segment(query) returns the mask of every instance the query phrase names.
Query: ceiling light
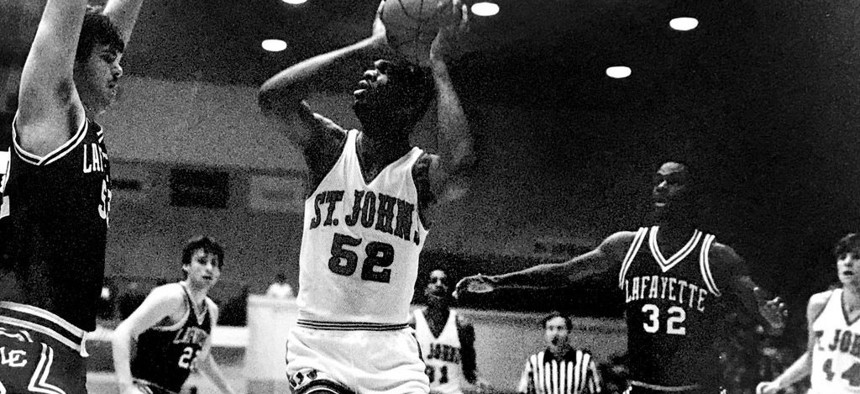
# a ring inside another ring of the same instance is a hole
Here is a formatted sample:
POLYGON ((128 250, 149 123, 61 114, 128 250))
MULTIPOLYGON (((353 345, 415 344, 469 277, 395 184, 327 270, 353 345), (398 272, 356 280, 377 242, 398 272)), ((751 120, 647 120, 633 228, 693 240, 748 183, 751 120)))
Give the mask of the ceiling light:
POLYGON ((612 78, 618 79, 625 78, 631 75, 632 72, 630 68, 625 66, 614 66, 606 68, 606 75, 612 78))
POLYGON ((472 5, 471 10, 473 14, 480 16, 491 16, 496 15, 499 11, 499 7, 497 4, 490 2, 477 2, 472 5))
POLYGON ((285 3, 295 5, 302 4, 306 2, 308 0, 281 0, 285 3))
POLYGON ((698 25, 698 20, 694 18, 690 17, 679 17, 672 19, 669 23, 670 27, 675 30, 680 31, 687 31, 695 29, 698 25))
POLYGON ((277 39, 267 39, 262 42, 262 48, 267 51, 272 52, 279 52, 284 50, 287 48, 287 44, 285 41, 277 39))

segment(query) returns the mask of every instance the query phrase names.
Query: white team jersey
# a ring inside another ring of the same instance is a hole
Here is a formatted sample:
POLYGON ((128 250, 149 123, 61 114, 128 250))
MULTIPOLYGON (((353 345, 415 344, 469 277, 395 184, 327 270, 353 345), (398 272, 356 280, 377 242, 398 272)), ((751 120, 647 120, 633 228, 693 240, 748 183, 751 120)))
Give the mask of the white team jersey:
POLYGON ((418 269, 419 255, 427 235, 418 215, 418 194, 412 175, 413 166, 423 152, 417 147, 385 168, 368 184, 364 182, 356 151, 357 130, 350 130, 341 156, 310 197, 306 200, 300 260, 299 293, 297 299, 299 325, 311 328, 342 330, 388 330, 406 327, 418 269))
POLYGON ((812 393, 829 394, 860 393, 860 326, 857 321, 849 322, 843 312, 842 305, 842 289, 834 289, 822 311, 812 324, 812 330, 817 334, 817 340, 812 353, 812 362, 811 379, 812 393))
POLYGON ((461 346, 456 322, 457 316, 456 312, 451 310, 446 324, 438 337, 434 337, 422 310, 415 310, 415 332, 426 367, 426 372, 430 381, 430 389, 432 394, 461 394, 466 381, 462 371, 461 352, 461 346))

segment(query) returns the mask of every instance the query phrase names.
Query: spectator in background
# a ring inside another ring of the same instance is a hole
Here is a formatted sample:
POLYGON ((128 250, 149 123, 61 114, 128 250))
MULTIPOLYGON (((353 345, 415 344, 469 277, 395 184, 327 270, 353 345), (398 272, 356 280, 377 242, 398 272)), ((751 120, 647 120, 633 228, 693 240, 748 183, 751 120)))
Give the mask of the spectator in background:
POLYGON ((517 392, 523 394, 592 394, 601 392, 601 379, 591 353, 583 349, 575 349, 570 346, 569 339, 572 328, 572 322, 570 318, 558 312, 553 312, 542 320, 547 346, 545 350, 531 356, 527 359, 522 377, 517 392))
POLYGON ((475 346, 475 331, 472 324, 449 307, 452 300, 448 275, 442 270, 433 270, 430 274, 424 293, 427 298, 427 308, 414 310, 410 325, 416 330, 415 334, 426 366, 425 372, 429 378, 431 394, 461 394, 465 391, 482 393, 490 390, 490 385, 478 376, 475 346))
POLYGON ((279 298, 283 299, 288 298, 294 298, 295 296, 292 286, 287 282, 285 274, 281 273, 276 275, 276 282, 271 284, 266 291, 266 296, 275 298, 279 298))

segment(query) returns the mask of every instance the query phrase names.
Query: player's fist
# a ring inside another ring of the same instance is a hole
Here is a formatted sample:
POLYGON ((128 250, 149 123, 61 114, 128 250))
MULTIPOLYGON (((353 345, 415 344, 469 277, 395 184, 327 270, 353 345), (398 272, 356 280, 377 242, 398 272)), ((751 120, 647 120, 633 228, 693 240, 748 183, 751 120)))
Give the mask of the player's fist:
POLYGON ((760 288, 756 287, 753 291, 758 304, 759 312, 768 322, 773 329, 780 329, 784 327, 786 318, 788 314, 788 310, 784 302, 778 297, 771 299, 767 299, 766 293, 760 288))
POLYGON ((471 293, 476 294, 492 292, 496 287, 496 280, 489 276, 479 274, 473 276, 465 277, 458 282, 455 288, 453 295, 456 298, 463 294, 471 293))

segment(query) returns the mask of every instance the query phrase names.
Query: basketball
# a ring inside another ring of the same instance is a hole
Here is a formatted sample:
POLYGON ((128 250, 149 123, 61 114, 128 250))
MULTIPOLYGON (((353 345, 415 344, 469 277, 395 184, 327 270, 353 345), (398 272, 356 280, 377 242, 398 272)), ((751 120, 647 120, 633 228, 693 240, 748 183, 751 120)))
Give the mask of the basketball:
POLYGON ((451 0, 385 0, 380 11, 380 18, 386 29, 386 35, 390 46, 403 55, 411 62, 422 65, 428 65, 430 47, 438 32, 441 21, 442 12, 445 6, 451 7, 451 0))

